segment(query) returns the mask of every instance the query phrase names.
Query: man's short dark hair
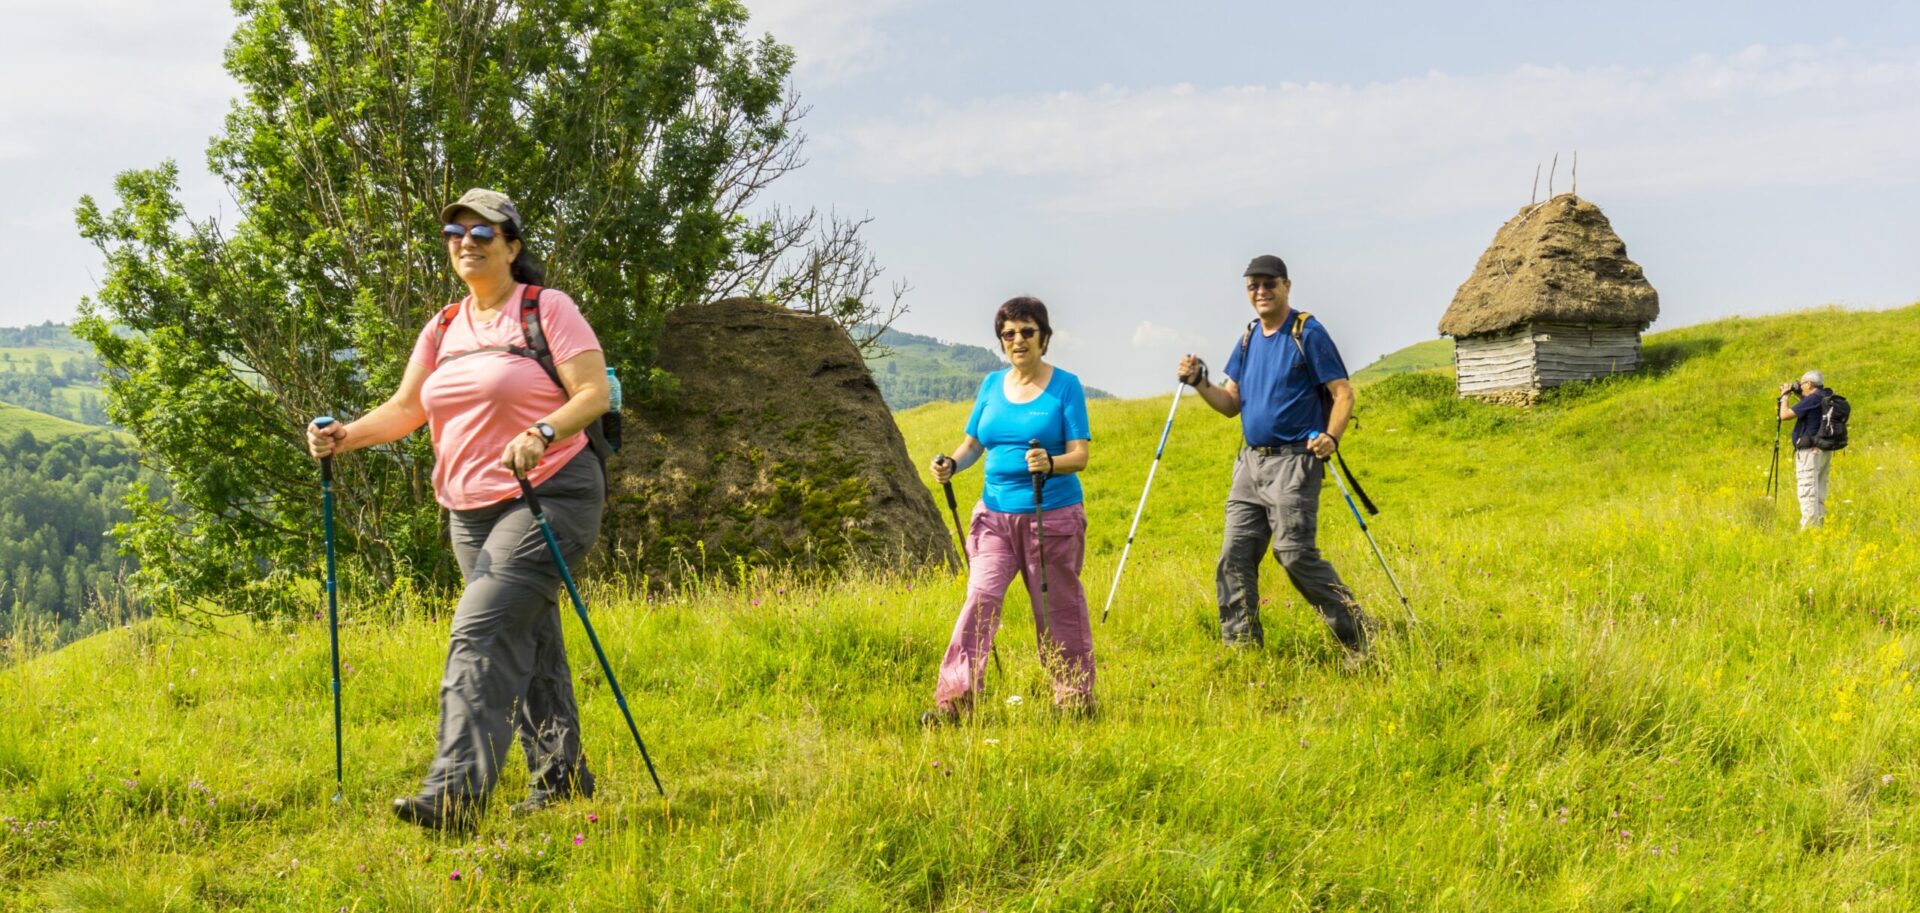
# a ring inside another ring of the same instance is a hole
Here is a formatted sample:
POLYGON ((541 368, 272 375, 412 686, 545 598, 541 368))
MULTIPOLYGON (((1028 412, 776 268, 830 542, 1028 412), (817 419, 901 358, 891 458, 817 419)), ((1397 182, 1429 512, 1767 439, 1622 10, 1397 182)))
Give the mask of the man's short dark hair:
POLYGON ((1046 353, 1052 332, 1045 304, 1037 298, 1029 296, 1019 296, 1008 300, 1001 305, 995 314, 994 333, 996 346, 1001 344, 1000 334, 1005 323, 1015 321, 1033 322, 1038 329, 1042 355, 1046 353))

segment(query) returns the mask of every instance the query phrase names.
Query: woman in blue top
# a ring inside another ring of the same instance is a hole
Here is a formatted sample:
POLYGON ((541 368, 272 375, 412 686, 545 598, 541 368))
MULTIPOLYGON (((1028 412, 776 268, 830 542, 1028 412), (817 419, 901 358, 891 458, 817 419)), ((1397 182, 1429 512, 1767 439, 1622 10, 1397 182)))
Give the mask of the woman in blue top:
POLYGON ((1090 435, 1084 392, 1077 376, 1049 365, 1044 358, 1052 333, 1045 304, 1032 297, 1017 297, 1002 304, 995 316, 995 332, 1011 366, 984 378, 963 437, 950 460, 937 459, 930 469, 940 483, 986 457, 983 497, 973 512, 967 544, 971 568, 967 596, 940 667, 935 693, 936 708, 922 717, 927 724, 955 721, 973 704, 1000 619, 1002 599, 1016 572, 1025 578, 1035 617, 1041 661, 1054 677, 1054 705, 1079 714, 1092 712, 1095 668, 1088 605, 1079 577, 1083 562, 1086 524, 1078 473, 1088 466, 1090 435), (1036 528, 1033 476, 1045 475, 1040 505, 1044 528, 1036 528), (1041 592, 1043 540, 1046 593, 1041 592))

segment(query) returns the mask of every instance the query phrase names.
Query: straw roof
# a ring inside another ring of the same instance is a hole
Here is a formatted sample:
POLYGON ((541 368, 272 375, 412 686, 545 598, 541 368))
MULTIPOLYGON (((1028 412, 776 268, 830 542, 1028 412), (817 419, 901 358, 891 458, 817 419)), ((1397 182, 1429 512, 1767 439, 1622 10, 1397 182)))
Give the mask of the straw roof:
POLYGON ((1442 335, 1461 337, 1496 332, 1525 322, 1548 321, 1584 324, 1635 324, 1644 330, 1659 314, 1658 295, 1639 266, 1627 257, 1625 246, 1597 205, 1568 193, 1525 208, 1501 227, 1469 278, 1461 286, 1437 328, 1442 335))

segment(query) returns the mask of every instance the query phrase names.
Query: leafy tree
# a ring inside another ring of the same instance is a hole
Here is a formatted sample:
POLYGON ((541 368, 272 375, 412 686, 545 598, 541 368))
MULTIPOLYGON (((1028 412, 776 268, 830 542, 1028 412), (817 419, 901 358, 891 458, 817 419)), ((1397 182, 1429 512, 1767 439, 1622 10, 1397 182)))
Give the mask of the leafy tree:
MULTIPOLYGON (((358 415, 393 390, 422 324, 463 290, 446 266, 436 211, 470 185, 503 188, 519 203, 532 249, 549 261, 549 281, 578 300, 632 391, 662 382, 650 369, 664 311, 708 296, 716 274, 734 275, 773 248, 767 222, 743 213, 795 144, 796 108, 783 87, 792 54, 771 40, 745 38, 746 9, 733 0, 234 0, 239 20, 226 65, 243 88, 208 156, 238 203, 234 224, 190 219, 178 201, 174 164, 120 174, 110 210, 84 198, 76 215, 82 234, 106 254, 107 278, 77 329, 107 363, 110 416, 137 436, 172 485, 172 502, 140 498, 122 538, 143 561, 135 582, 166 612, 209 599, 246 612, 294 611, 287 579, 313 575, 319 528, 317 486, 300 429, 313 414, 358 415)), ((336 465, 341 543, 382 584, 453 579, 430 489, 431 449, 421 435, 336 465)))

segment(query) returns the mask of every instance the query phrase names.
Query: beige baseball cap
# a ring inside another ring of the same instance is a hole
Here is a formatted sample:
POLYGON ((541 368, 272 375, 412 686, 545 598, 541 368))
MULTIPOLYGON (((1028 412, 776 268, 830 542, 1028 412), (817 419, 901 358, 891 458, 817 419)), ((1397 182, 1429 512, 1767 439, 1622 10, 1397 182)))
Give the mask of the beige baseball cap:
POLYGON ((482 188, 474 188, 467 191, 457 200, 442 209, 441 218, 443 222, 451 222, 461 209, 468 210, 492 222, 499 223, 511 222, 516 229, 522 226, 521 219, 511 199, 501 192, 482 188))

